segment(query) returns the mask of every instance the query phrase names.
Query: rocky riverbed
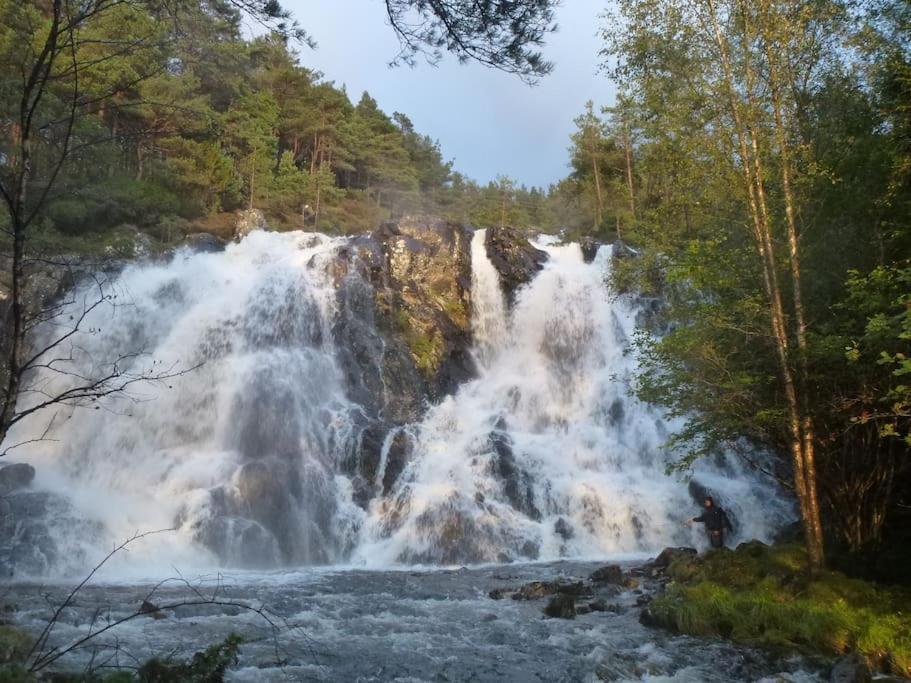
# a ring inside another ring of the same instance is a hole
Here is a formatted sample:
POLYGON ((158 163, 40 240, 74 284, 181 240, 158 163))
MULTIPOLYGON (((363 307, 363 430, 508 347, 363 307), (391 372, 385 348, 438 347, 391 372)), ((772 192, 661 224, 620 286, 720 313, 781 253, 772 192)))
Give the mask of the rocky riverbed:
MULTIPOLYGON (((673 635, 640 623, 650 597, 662 584, 661 566, 626 560, 620 563, 568 562, 519 564, 457 569, 366 571, 353 568, 229 574, 197 578, 190 587, 180 582, 167 583, 153 591, 154 582, 104 583, 86 586, 63 614, 49 644, 59 646, 139 609, 143 599, 160 606, 214 596, 214 603, 180 607, 144 614, 108 632, 60 662, 60 668, 83 669, 92 661, 129 666, 154 655, 185 657, 236 632, 245 639, 238 664, 229 674, 232 681, 777 681, 809 682, 829 679, 826 664, 782 657, 716 640, 673 635), (260 615, 237 605, 266 608, 275 629, 260 615)), ((70 586, 21 584, 11 586, 3 600, 16 606, 15 622, 37 633, 70 586)))

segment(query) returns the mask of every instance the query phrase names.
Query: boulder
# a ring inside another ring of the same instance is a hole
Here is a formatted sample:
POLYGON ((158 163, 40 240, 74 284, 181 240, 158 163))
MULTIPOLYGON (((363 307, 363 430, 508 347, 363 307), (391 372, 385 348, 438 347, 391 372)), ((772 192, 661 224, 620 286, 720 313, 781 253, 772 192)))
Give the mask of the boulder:
POLYGON ((539 581, 532 581, 516 589, 504 588, 494 589, 488 594, 490 598, 499 600, 508 597, 514 600, 524 601, 541 599, 548 596, 560 594, 569 595, 575 597, 584 597, 592 594, 583 582, 539 581))
POLYGON ((258 230, 265 230, 268 226, 264 213, 259 209, 252 208, 238 211, 234 227, 234 235, 235 239, 241 239, 251 232, 258 230))
POLYGON ((533 600, 542 598, 557 593, 560 586, 559 582, 552 582, 534 581, 522 586, 511 595, 512 599, 517 600, 533 600))
POLYGON ((674 560, 679 558, 684 559, 691 559, 696 557, 698 553, 695 548, 687 547, 668 547, 663 550, 656 558, 653 562, 653 566, 660 568, 667 568, 674 560))
POLYGON ((602 599, 591 601, 588 605, 589 610, 593 612, 605 612, 609 611, 610 607, 606 601, 602 599))
POLYGON ((517 291, 533 279, 548 259, 547 253, 534 247, 523 233, 512 227, 496 227, 487 229, 485 243, 487 254, 492 264, 499 274, 501 286, 510 304, 514 303, 517 291))
POLYGON ((35 469, 31 465, 24 463, 10 463, 0 466, 0 495, 4 495, 16 490, 24 488, 30 485, 34 479, 35 475, 35 469))
POLYGON ((607 565, 596 570, 590 575, 590 579, 596 583, 602 583, 618 585, 624 583, 624 578, 622 568, 618 565, 607 565))
POLYGON ((563 593, 559 593, 552 598, 544 609, 544 614, 550 618, 573 619, 576 615, 575 602, 573 596, 563 593))
POLYGON ((857 653, 851 653, 837 659, 833 664, 830 676, 830 683, 870 683, 872 680, 872 675, 868 664, 864 657, 857 653))

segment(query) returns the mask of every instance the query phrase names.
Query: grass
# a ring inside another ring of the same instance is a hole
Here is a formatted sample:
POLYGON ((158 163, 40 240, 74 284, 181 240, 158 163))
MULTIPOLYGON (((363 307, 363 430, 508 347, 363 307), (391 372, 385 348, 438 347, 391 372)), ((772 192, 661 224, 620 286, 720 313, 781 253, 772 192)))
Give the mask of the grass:
POLYGON ((677 632, 695 635, 718 636, 748 644, 772 648, 795 648, 805 652, 834 655, 856 650, 867 657, 873 667, 891 673, 908 676, 911 671, 911 591, 879 586, 834 572, 825 572, 811 579, 808 573, 805 553, 801 547, 789 545, 771 548, 758 544, 745 544, 734 551, 713 551, 700 558, 675 560, 667 570, 672 580, 665 594, 653 600, 650 609, 658 623, 677 632))

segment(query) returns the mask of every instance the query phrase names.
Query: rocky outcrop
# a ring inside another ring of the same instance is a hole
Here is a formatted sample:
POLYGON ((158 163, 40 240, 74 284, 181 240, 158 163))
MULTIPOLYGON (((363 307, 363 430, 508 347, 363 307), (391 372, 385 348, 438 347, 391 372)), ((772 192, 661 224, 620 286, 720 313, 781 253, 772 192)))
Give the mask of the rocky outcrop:
POLYGON ((487 229, 485 244, 488 256, 492 264, 499 274, 502 288, 509 302, 514 303, 517 290, 532 280, 541 269, 548 258, 547 253, 532 246, 525 235, 516 229, 508 227, 496 227, 487 229))
POLYGON ((383 282, 374 282, 377 296, 377 308, 391 333, 404 338, 416 367, 426 379, 430 399, 438 399, 455 390, 459 384, 474 375, 474 366, 468 351, 470 344, 470 292, 471 274, 470 247, 471 233, 463 226, 434 219, 405 218, 398 222, 385 224, 374 236, 381 245, 385 268, 383 282))
POLYGON ((234 235, 235 239, 240 239, 255 230, 265 230, 268 226, 264 213, 258 209, 253 208, 239 211, 238 210, 234 228, 234 235))
POLYGON ((366 409, 359 447, 345 469, 354 476, 355 498, 364 506, 374 495, 389 491, 410 457, 411 440, 401 427, 419 419, 429 402, 439 401, 476 373, 471 355, 470 302, 471 263, 470 258, 471 232, 462 226, 437 219, 408 217, 381 225, 373 234, 355 237, 341 249, 331 267, 337 290, 337 315, 333 331, 350 398, 366 409))
POLYGON ((590 580, 596 583, 616 584, 617 585, 623 583, 624 579, 622 568, 618 565, 608 565, 595 570, 590 576, 590 580))
POLYGON ((565 594, 557 594, 552 598, 544 609, 545 616, 552 618, 571 619, 575 618, 576 614, 575 600, 572 596, 565 594))

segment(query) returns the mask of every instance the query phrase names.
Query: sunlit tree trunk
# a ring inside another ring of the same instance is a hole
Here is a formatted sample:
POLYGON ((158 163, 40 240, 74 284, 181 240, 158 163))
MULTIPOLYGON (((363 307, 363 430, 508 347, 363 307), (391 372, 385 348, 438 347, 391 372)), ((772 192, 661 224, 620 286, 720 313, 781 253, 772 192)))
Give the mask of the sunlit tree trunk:
POLYGON ((792 290, 801 390, 804 403, 803 446, 806 471, 806 492, 811 510, 811 523, 817 526, 812 536, 812 542, 821 546, 810 554, 823 555, 821 519, 819 508, 815 459, 815 430, 808 404, 808 358, 807 325, 802 293, 803 289, 800 254, 793 187, 792 153, 782 105, 782 80, 780 76, 780 63, 776 52, 786 48, 773 40, 774 22, 785 22, 786 18, 771 14, 771 8, 766 4, 762 13, 770 95, 772 100, 777 144, 779 152, 789 251, 789 263, 792 282, 792 290))
MULTIPOLYGON (((721 62, 725 92, 731 114, 741 162, 740 172, 744 182, 769 305, 770 325, 787 409, 795 488, 806 536, 806 542, 811 568, 815 571, 822 567, 824 560, 821 520, 816 496, 815 471, 813 444, 807 449, 807 436, 812 441, 812 425, 805 411, 792 365, 787 323, 778 276, 767 201, 764 185, 764 173, 756 121, 747 122, 742 113, 743 104, 739 94, 745 92, 747 112, 752 116, 754 112, 752 72, 749 53, 750 39, 744 34, 744 72, 746 84, 738 90, 727 41, 721 29, 715 0, 705 0, 711 29, 721 62)), ((746 9, 741 2, 740 7, 743 11, 744 33, 748 30, 746 9)))

